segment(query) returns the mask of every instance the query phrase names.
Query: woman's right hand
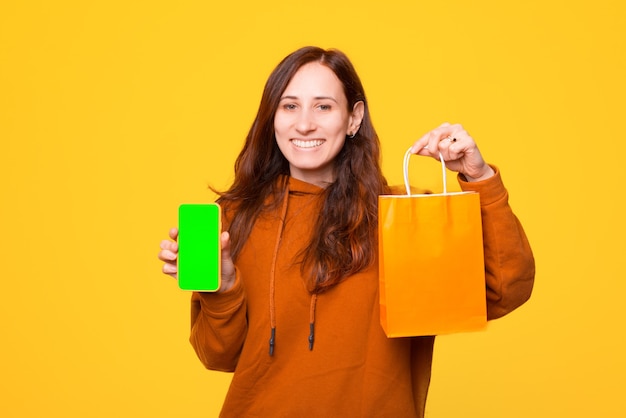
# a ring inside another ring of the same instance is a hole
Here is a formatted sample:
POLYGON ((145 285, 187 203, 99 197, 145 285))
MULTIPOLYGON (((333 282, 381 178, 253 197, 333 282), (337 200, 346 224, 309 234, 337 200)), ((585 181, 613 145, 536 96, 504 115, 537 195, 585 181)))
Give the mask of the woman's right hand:
MULTIPOLYGON (((163 273, 177 279, 177 268, 178 246, 177 240, 178 234, 178 228, 171 228, 169 232, 170 240, 163 240, 160 245, 161 250, 158 254, 158 258, 165 263, 162 268, 163 273)), ((230 252, 230 237, 228 232, 222 232, 220 236, 221 246, 221 268, 222 274, 221 281, 221 285, 218 293, 228 291, 234 284, 236 275, 233 261, 230 252)))

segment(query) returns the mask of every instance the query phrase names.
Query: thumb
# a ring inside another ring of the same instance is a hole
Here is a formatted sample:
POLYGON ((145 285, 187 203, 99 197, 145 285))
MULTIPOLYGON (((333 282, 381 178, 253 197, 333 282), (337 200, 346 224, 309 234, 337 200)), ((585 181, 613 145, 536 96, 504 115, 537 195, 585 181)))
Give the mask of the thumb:
POLYGON ((230 247, 230 236, 229 232, 225 231, 221 233, 220 237, 222 260, 230 259, 231 258, 230 247))
POLYGON ((234 282, 235 276, 235 267, 232 259, 231 250, 231 244, 230 237, 229 233, 225 231, 220 235, 221 247, 221 258, 222 280, 223 282, 230 283, 234 282))

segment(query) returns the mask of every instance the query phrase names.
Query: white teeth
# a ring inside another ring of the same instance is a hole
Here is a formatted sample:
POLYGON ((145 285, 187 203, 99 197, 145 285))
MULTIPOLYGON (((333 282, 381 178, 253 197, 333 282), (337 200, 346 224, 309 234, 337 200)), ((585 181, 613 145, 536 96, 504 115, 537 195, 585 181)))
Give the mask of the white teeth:
POLYGON ((303 148, 313 148, 321 145, 325 142, 322 140, 301 140, 296 139, 292 140, 292 142, 296 147, 303 148))

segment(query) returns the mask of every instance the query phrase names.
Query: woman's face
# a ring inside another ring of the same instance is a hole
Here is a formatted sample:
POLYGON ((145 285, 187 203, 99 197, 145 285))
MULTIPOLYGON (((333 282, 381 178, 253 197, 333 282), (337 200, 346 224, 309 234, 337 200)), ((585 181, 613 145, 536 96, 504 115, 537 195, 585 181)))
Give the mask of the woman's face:
POLYGON ((333 161, 344 145, 347 135, 356 131, 360 125, 363 115, 363 102, 356 103, 352 112, 347 111, 348 107, 342 84, 331 69, 317 62, 303 65, 295 74, 282 95, 274 120, 274 126, 277 145, 289 163, 291 177, 324 187, 335 180, 335 175, 333 161))

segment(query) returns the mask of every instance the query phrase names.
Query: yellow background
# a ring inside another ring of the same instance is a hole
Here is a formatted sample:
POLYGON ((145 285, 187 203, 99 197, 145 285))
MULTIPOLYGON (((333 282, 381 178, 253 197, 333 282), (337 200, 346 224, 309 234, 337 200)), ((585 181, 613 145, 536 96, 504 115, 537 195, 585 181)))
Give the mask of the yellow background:
MULTIPOLYGON (((158 245, 175 223, 178 203, 212 201, 207 184, 225 188, 232 179, 232 165, 254 116, 266 76, 283 56, 306 43, 342 49, 351 57, 364 82, 384 151, 384 169, 391 183, 400 183, 403 151, 423 133, 445 121, 461 122, 477 140, 485 157, 500 167, 514 207, 531 240, 537 261, 536 289, 531 300, 516 312, 491 324, 486 332, 438 338, 428 417, 625 417, 626 344, 624 340, 626 206, 623 201, 626 21, 622 1, 370 1, 265 2, 163 1, 3 1, 0 7, 0 204, 2 275, 0 290, 0 417, 143 417, 216 416, 231 376, 204 370, 188 344, 189 296, 159 271, 158 245)), ((439 188, 437 166, 422 162, 413 171, 413 181, 427 187, 439 188)))

